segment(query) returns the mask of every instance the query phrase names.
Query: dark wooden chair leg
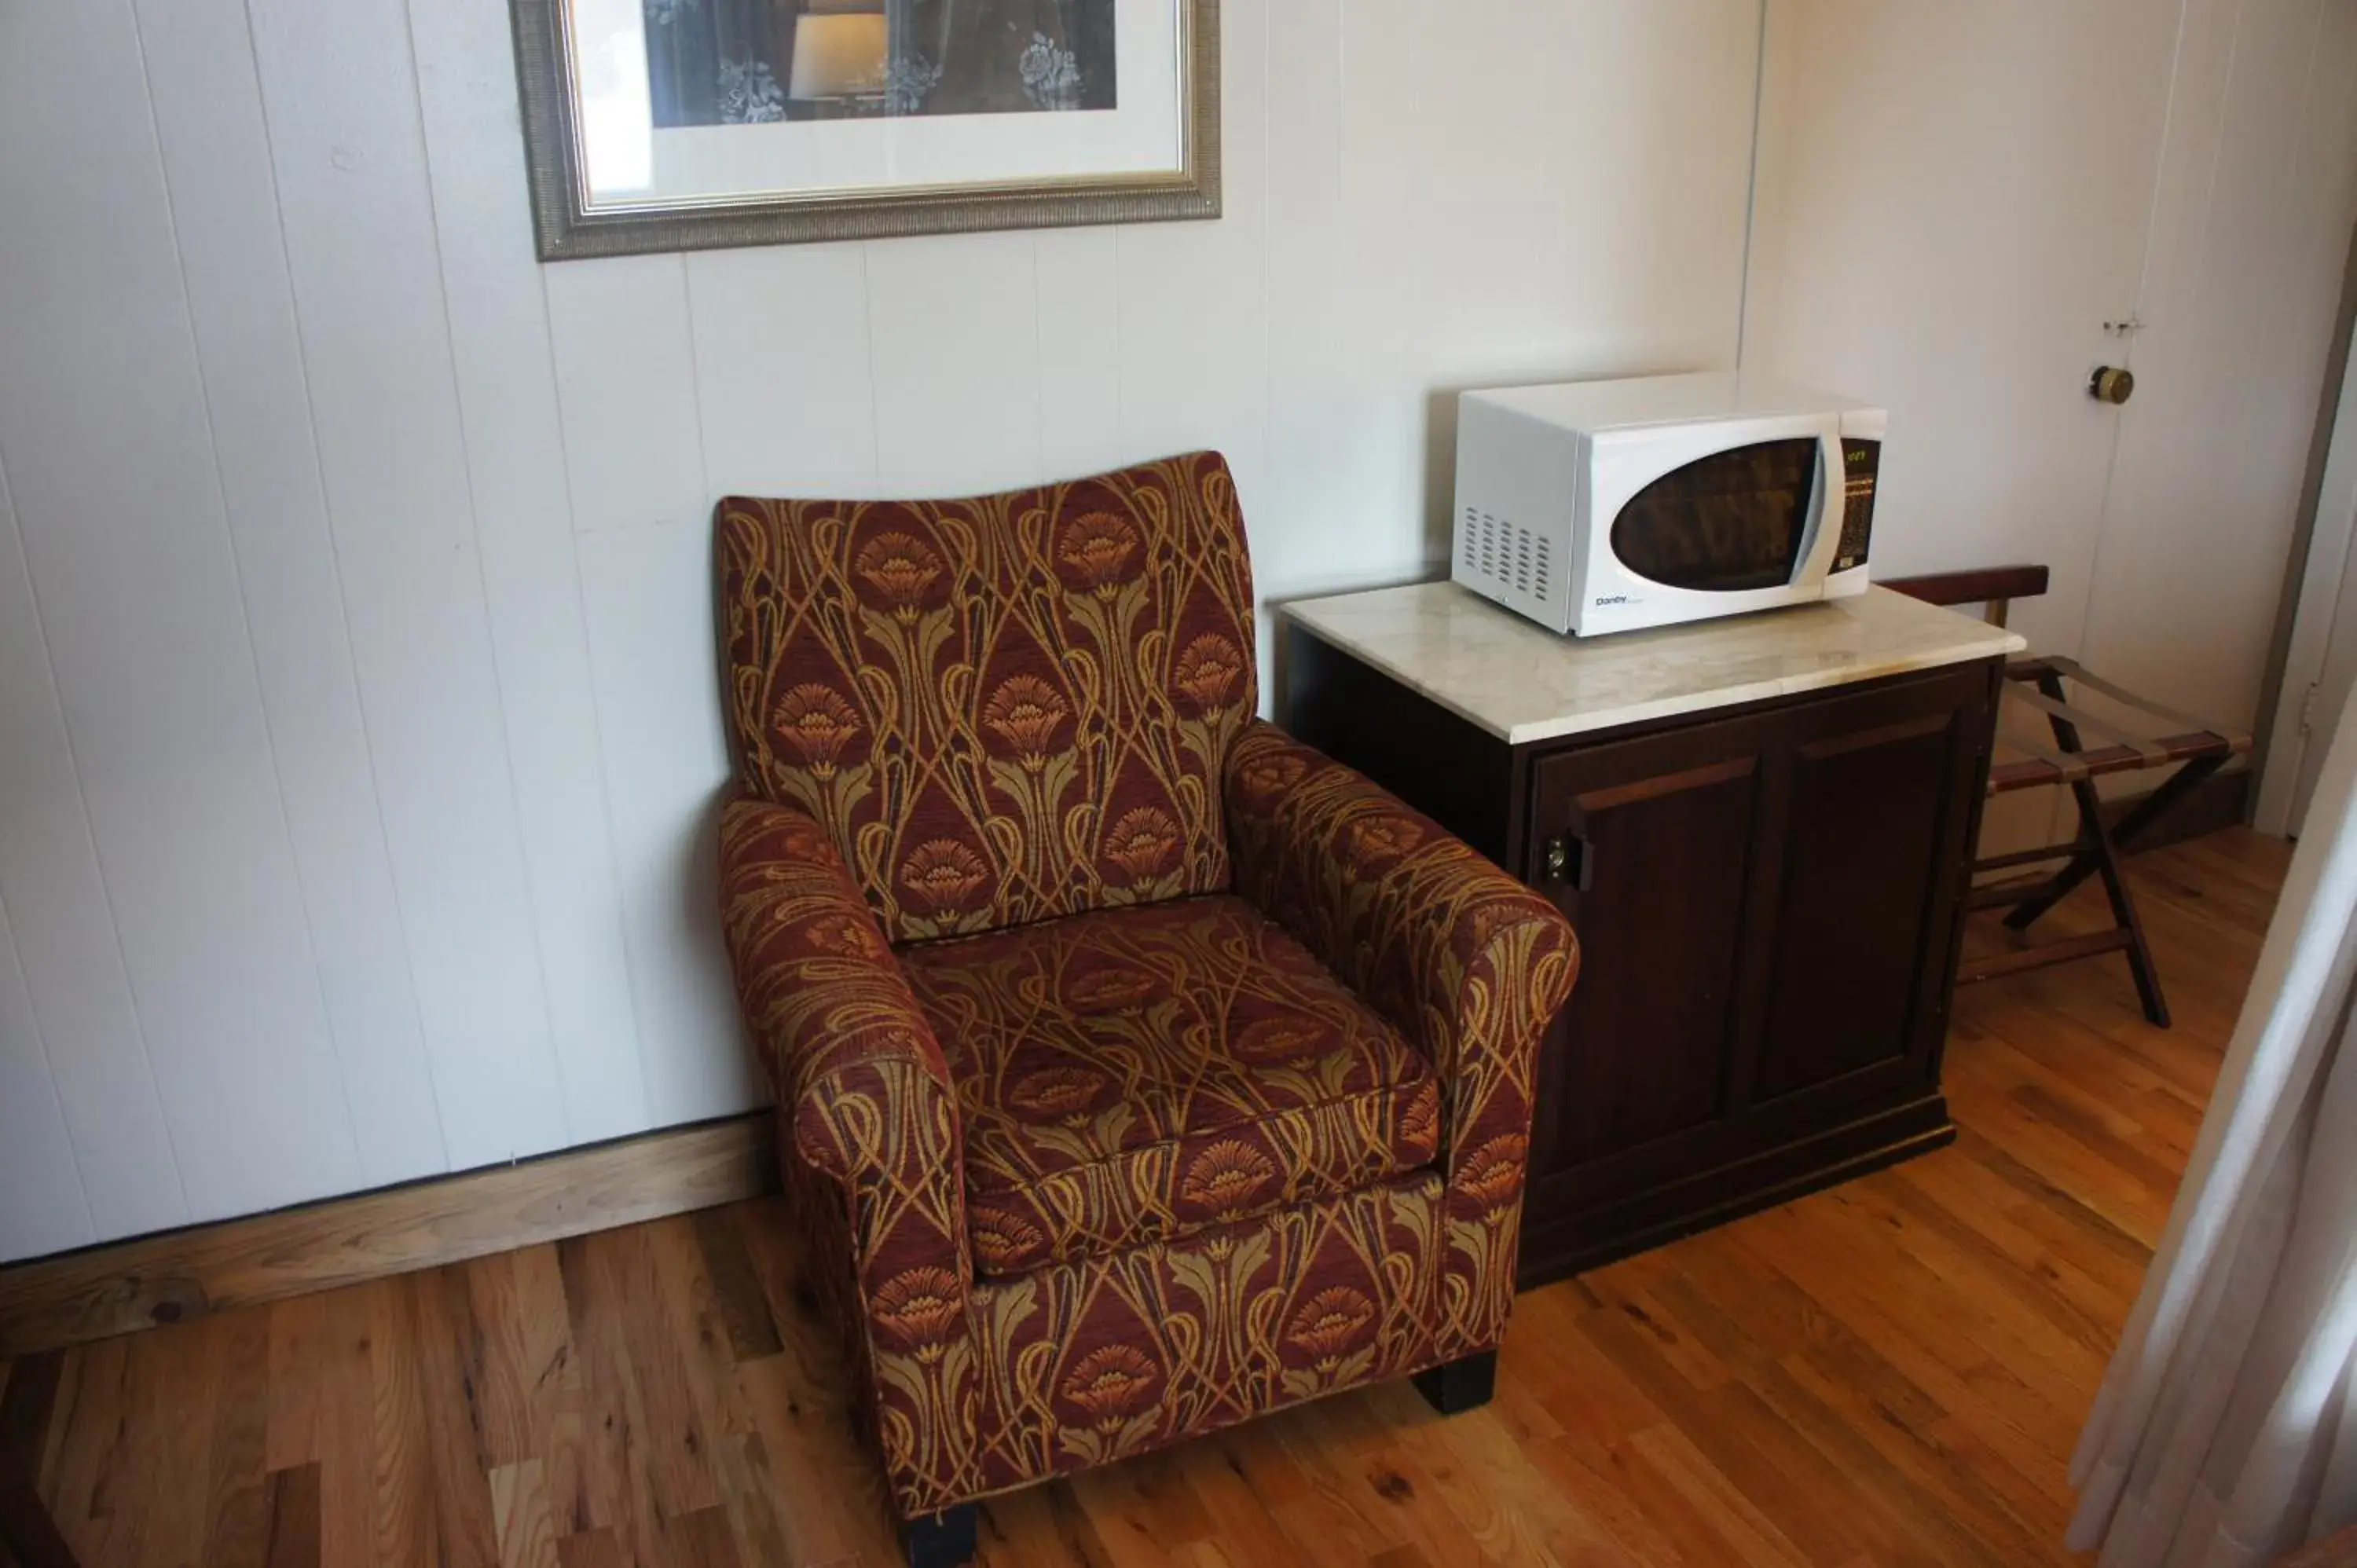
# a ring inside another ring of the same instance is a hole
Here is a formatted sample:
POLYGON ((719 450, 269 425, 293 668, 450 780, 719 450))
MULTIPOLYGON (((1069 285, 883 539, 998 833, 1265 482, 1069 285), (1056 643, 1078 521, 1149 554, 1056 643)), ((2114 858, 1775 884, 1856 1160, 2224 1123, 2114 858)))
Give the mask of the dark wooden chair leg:
POLYGON ((1491 1402, 1494 1389, 1497 1352, 1491 1349, 1414 1374, 1412 1381, 1427 1402, 1442 1415, 1454 1415, 1478 1408, 1491 1402))
POLYGON ((977 1549, 978 1504, 967 1503, 931 1515, 901 1522, 900 1541, 909 1568, 964 1568, 973 1562, 977 1549))

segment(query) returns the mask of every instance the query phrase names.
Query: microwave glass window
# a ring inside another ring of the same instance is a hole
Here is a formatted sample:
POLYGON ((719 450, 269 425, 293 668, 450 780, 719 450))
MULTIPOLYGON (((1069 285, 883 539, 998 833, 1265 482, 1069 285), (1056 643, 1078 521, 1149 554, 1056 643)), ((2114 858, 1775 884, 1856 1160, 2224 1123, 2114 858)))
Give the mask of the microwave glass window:
POLYGON ((1815 438, 1801 437, 1751 445, 1712 454, 1657 479, 1623 507, 1610 530, 1611 549, 1622 565, 1646 578, 1671 587, 1705 591, 1733 592, 1782 585, 1791 582, 1802 553, 1818 476, 1820 444, 1815 438))

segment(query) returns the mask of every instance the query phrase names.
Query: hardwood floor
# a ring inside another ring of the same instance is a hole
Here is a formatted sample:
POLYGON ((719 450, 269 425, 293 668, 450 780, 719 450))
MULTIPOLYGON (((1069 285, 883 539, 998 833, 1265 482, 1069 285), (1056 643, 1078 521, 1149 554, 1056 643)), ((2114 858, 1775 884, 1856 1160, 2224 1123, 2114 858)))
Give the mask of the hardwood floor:
MULTIPOLYGON (((2115 957, 1993 983, 1960 995, 1946 1076, 1963 1135, 1952 1149, 1521 1298, 1490 1407, 1442 1421, 1404 1383, 1349 1395, 988 1506, 983 1559, 991 1564, 2016 1564, 2063 1561, 2067 1455, 2165 1218, 2289 852, 2235 829, 2130 862, 2179 1026, 2146 1026, 2115 957)), ((85 1563, 151 1563, 849 1564, 894 1561, 876 1481, 845 1432, 843 1373, 828 1356, 771 1201, 647 1223, 21 1359, 0 1390, 0 1440, 35 1455, 42 1490, 85 1563)), ((2096 908, 2090 890, 2053 918, 2085 925, 2096 908)))

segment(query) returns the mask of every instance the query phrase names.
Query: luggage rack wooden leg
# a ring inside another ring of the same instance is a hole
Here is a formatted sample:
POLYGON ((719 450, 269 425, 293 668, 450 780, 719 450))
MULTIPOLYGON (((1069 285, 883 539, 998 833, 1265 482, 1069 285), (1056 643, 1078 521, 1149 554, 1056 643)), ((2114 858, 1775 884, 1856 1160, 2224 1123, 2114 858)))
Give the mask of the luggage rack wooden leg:
MULTIPOLYGON (((2109 832, 2104 826, 2099 791, 2083 770, 2068 780, 2079 818, 2079 832, 2072 843, 1993 857, 1975 865, 1977 870, 2058 858, 2065 863, 2046 880, 2022 886, 1976 889, 1968 901, 1975 908, 2013 906, 2003 923, 2020 934, 2091 875, 2101 877, 2115 928, 1965 962, 1958 972, 1961 984, 2118 950, 2125 953, 2145 1016, 2157 1026, 2168 1027, 2170 1015, 2140 919, 2118 865, 2118 843, 2130 839, 2224 763, 2226 755, 2193 757, 2109 832)), ((2067 757, 2083 756, 2085 748, 2077 725, 2050 708, 2046 714, 2059 748, 2067 757)), ((2067 702, 2060 673, 2045 668, 2033 676, 2040 691, 2057 707, 2067 702)))
MULTIPOLYGON (((2115 847, 2130 843, 2149 824, 2222 767, 2227 757, 2209 757, 2190 760, 2126 814, 2107 836, 2115 847)), ((2077 858, 2036 891, 2033 900, 2026 901, 2005 921, 2014 930, 2023 930, 2096 871, 2093 861, 2077 858)))

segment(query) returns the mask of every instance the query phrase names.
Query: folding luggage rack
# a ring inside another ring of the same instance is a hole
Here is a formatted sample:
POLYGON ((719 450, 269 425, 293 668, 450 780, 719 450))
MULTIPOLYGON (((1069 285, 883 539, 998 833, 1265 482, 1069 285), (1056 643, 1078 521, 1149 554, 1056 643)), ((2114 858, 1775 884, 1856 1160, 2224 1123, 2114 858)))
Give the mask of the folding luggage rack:
MULTIPOLYGON (((2169 1026, 2169 1014, 2136 907, 2119 870, 2119 845, 2130 842, 2233 758, 2251 750, 2251 737, 2136 695, 2061 656, 2029 656, 2007 665, 2007 698, 2041 716, 2054 741, 2052 748, 2007 734, 1999 744, 2024 755, 1993 762, 1986 787, 1990 797, 2051 784, 2068 787, 2076 806, 2079 828, 2073 840, 1975 860, 1974 874, 2061 862, 2050 874, 1976 886, 1967 897, 1967 909, 2007 908, 2003 924, 2018 936, 2090 876, 2101 877, 2113 915, 2113 928, 1964 960, 1956 983, 1970 983, 2116 951, 2125 952, 2144 1013, 2156 1026, 2169 1026), (2104 775, 2168 768, 2176 769, 2107 829, 2094 779, 2104 775), (2146 725, 2095 712, 2071 699, 2071 684, 2153 722, 2146 725), (2090 746, 2088 736, 2107 743, 2090 746)), ((2050 575, 2045 565, 2022 565, 1886 580, 1881 585, 1922 601, 1942 605, 1986 604, 1992 622, 2003 626, 2009 600, 2045 593, 2050 575)))

